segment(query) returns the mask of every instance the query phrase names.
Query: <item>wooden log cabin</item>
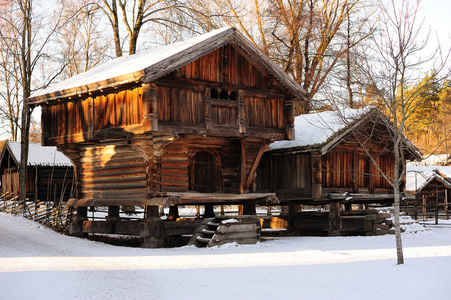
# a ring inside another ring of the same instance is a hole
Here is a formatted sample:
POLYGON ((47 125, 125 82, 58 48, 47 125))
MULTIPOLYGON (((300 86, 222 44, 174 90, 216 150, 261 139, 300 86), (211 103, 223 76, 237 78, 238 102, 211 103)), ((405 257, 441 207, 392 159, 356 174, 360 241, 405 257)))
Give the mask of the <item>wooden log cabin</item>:
MULTIPOLYGON (((49 201, 53 202, 66 201, 69 199, 73 186, 74 171, 71 161, 54 147, 44 147, 36 143, 30 143, 29 148, 29 155, 27 173, 26 197, 31 201, 49 201)), ((19 182, 20 142, 16 142, 6 141, 0 157, 0 170, 2 185, 2 193, 7 194, 19 195, 19 182)))
POLYGON ((71 225, 71 233, 75 234, 91 232, 140 234, 145 247, 162 247, 167 236, 193 233, 193 225, 160 221, 158 206, 170 206, 169 219, 177 219, 177 205, 205 205, 205 216, 213 216, 213 205, 230 204, 242 204, 244 214, 255 214, 255 204, 268 204, 278 202, 274 193, 251 193, 255 186, 255 174, 259 161, 271 142, 294 138, 294 101, 304 101, 305 94, 302 88, 264 55, 259 49, 234 28, 222 28, 192 39, 155 50, 119 58, 39 92, 28 99, 29 106, 42 106, 42 145, 56 145, 75 165, 78 195, 67 204, 76 208, 78 219, 71 225), (146 219, 138 225, 119 221, 118 208, 123 205, 146 206, 146 219), (92 206, 109 206, 108 222, 86 221, 86 209, 92 206))
MULTIPOLYGON (((330 207, 329 214, 325 221, 329 224, 322 227, 336 233, 336 229, 342 229, 342 221, 340 215, 340 208, 344 202, 348 211, 351 207, 351 203, 360 204, 375 204, 392 205, 394 199, 392 187, 381 174, 380 170, 389 176, 393 176, 394 168, 393 144, 390 135, 394 128, 389 120, 377 109, 373 107, 368 107, 361 109, 348 109, 336 112, 331 111, 297 116, 295 122, 296 140, 286 141, 277 141, 270 146, 271 150, 264 154, 257 173, 259 192, 275 192, 278 198, 290 215, 295 214, 302 211, 302 205, 326 205, 330 207), (373 163, 364 149, 363 144, 375 160, 380 169, 373 163)), ((409 160, 421 160, 421 154, 417 148, 405 138, 405 157, 409 160)), ((406 189, 404 181, 402 189, 406 189)))

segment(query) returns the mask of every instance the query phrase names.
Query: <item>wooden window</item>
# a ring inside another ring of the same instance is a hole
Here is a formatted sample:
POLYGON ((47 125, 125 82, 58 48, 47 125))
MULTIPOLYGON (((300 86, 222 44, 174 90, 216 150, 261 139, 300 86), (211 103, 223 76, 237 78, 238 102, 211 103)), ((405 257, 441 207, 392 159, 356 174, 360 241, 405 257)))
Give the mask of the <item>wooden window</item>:
POLYGON ((237 99, 237 93, 235 91, 231 91, 229 96, 229 100, 236 101, 237 99))
POLYGON ((210 92, 210 98, 213 99, 217 99, 219 98, 219 94, 217 89, 213 88, 212 88, 210 92))
POLYGON ((228 100, 228 94, 227 90, 221 90, 220 94, 219 95, 219 99, 224 100, 228 100))

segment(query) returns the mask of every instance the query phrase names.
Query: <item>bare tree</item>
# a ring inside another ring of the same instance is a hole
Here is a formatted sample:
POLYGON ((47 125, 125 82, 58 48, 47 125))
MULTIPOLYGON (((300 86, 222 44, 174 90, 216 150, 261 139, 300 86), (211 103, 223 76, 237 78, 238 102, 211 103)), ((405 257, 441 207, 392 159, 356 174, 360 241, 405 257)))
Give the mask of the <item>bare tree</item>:
MULTIPOLYGON (((17 58, 14 54, 16 50, 17 45, 14 41, 15 38, 6 21, 1 18, 0 23, 1 28, 0 33, 1 48, 0 49, 0 98, 2 101, 0 104, 1 120, 2 124, 7 124, 7 131, 9 132, 11 140, 17 141, 19 129, 20 111, 20 106, 21 102, 19 98, 21 88, 19 82, 15 79, 19 77, 20 70, 17 58)), ((1 7, 6 13, 10 8, 5 5, 1 7)))
POLYGON ((296 113, 306 113, 313 108, 312 102, 315 96, 321 89, 329 76, 336 71, 336 67, 349 51, 370 35, 359 33, 367 20, 363 19, 349 29, 353 31, 346 38, 347 24, 348 17, 356 11, 364 0, 262 0, 248 1, 214 0, 212 4, 216 13, 214 21, 207 22, 209 27, 218 26, 223 23, 217 21, 219 15, 224 24, 237 27, 256 45, 267 55, 281 66, 306 90, 308 101, 296 105, 296 113))
POLYGON ((123 0, 103 0, 101 7, 107 17, 112 27, 115 45, 116 56, 118 57, 122 56, 125 42, 120 39, 121 28, 120 24, 122 24, 124 29, 127 33, 128 37, 128 54, 135 54, 137 49, 139 35, 143 27, 146 23, 163 24, 171 25, 173 22, 163 14, 165 11, 183 6, 176 0, 155 0, 151 1, 143 0, 135 0, 131 1, 123 0), (118 20, 122 16, 122 23, 118 20))
POLYGON ((65 66, 64 71, 66 77, 71 77, 77 74, 84 72, 105 61, 107 56, 108 50, 111 45, 108 34, 105 34, 104 29, 101 25, 103 15, 98 5, 91 3, 91 0, 67 0, 66 9, 63 14, 63 18, 65 19, 64 26, 57 32, 59 51, 62 58, 62 65, 65 66))
POLYGON ((31 121, 31 116, 33 108, 28 106, 26 100, 30 96, 32 89, 32 82, 34 78, 37 65, 50 55, 46 54, 45 50, 58 26, 60 18, 58 14, 62 10, 58 7, 54 9, 57 14, 45 19, 46 14, 42 11, 38 11, 43 7, 38 7, 36 14, 33 0, 9 0, 1 3, 2 7, 0 15, 2 25, 0 36, 4 38, 9 38, 13 45, 9 48, 17 64, 19 71, 14 79, 20 86, 20 90, 16 90, 20 103, 20 110, 21 160, 19 166, 19 194, 21 202, 25 202, 26 197, 27 169, 28 160, 29 136, 31 121), (44 24, 49 25, 45 32, 43 29, 44 24))
MULTIPOLYGON (((380 13, 378 21, 379 31, 373 35, 373 53, 368 53, 368 57, 374 57, 375 59, 367 62, 365 70, 372 89, 372 93, 376 95, 383 107, 384 112, 390 119, 396 127, 390 137, 393 144, 393 153, 395 160, 393 174, 384 173, 380 174, 390 183, 394 191, 395 228, 397 259, 398 264, 404 264, 399 215, 400 211, 401 189, 402 182, 406 173, 405 143, 404 138, 406 131, 406 122, 417 110, 424 99, 424 89, 434 85, 437 79, 442 80, 450 75, 450 70, 445 69, 449 54, 449 50, 444 54, 439 46, 432 55, 428 56, 423 55, 429 34, 423 40, 420 34, 422 23, 418 18, 418 11, 422 0, 380 1, 380 13), (432 73, 430 78, 435 80, 425 80, 407 93, 407 88, 413 84, 418 82, 423 73, 418 71, 429 67, 432 73)), ((376 159, 369 152, 368 154, 373 162, 377 167, 376 159)))

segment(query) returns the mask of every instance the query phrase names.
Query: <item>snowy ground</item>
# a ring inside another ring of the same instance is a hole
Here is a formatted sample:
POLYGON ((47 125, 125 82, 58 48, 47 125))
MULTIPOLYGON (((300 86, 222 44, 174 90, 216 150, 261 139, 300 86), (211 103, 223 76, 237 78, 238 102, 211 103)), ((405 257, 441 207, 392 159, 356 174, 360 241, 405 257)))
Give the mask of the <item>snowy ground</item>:
POLYGON ((451 299, 451 222, 441 221, 442 226, 418 233, 403 234, 405 265, 396 265, 396 254, 394 248, 394 236, 354 237, 284 237, 254 245, 244 246, 230 245, 206 249, 191 247, 168 249, 147 249, 118 247, 62 235, 24 218, 0 213, 0 299, 228 299, 447 299, 451 299))

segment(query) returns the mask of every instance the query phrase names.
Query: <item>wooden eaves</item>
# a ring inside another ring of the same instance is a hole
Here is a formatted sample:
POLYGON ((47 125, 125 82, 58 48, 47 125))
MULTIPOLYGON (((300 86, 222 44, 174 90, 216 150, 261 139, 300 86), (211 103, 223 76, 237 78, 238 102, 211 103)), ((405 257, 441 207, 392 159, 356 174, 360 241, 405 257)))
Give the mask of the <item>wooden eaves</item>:
MULTIPOLYGON (((257 68, 263 68, 293 94, 296 99, 306 99, 305 92, 289 75, 285 73, 268 58, 253 44, 246 38, 234 27, 230 27, 212 31, 208 38, 203 39, 183 49, 149 65, 142 67, 127 74, 113 77, 85 84, 74 84, 77 85, 69 88, 52 90, 51 87, 28 98, 28 105, 36 105, 65 98, 78 97, 88 94, 92 94, 105 89, 114 88, 128 84, 145 84, 150 83, 215 50, 227 44, 232 43, 237 47, 243 49, 252 60, 257 68)), ((94 78, 99 69, 96 67, 84 74, 94 78)), ((130 60, 139 59, 139 56, 131 56, 124 58, 119 58, 117 61, 128 59, 130 60)), ((166 47, 174 47, 175 43, 166 47)), ((146 64, 146 60, 142 60, 142 64, 146 64)), ((109 62, 113 65, 116 60, 109 62)), ((183 43, 189 42, 189 39, 183 43)))

